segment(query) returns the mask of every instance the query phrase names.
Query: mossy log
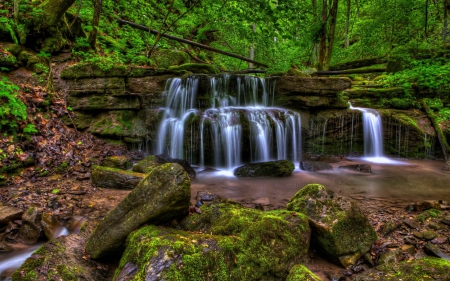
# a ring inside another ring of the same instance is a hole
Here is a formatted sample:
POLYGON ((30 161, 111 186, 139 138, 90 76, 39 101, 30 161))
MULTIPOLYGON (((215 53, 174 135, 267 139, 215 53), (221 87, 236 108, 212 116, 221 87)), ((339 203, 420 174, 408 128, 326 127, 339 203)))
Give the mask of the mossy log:
POLYGON ((329 70, 331 71, 346 70, 360 68, 378 64, 386 63, 388 61, 384 58, 377 57, 379 58, 373 58, 357 60, 344 63, 337 64, 330 66, 329 70))
POLYGON ((361 68, 359 69, 352 69, 337 71, 318 71, 312 74, 313 75, 334 75, 353 74, 360 74, 369 73, 382 72, 386 72, 386 68, 361 68))
POLYGON ((422 99, 422 104, 428 116, 434 127, 440 144, 443 152, 444 157, 444 161, 447 162, 449 158, 450 147, 440 126, 436 119, 436 117, 432 111, 430 109, 425 99, 422 99))

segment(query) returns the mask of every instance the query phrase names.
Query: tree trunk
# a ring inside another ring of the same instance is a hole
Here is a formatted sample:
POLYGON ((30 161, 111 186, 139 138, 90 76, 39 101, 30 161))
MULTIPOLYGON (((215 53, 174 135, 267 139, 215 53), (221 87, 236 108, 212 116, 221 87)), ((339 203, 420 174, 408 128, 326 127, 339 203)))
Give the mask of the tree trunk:
POLYGON ((345 40, 344 47, 346 50, 349 46, 349 30, 351 7, 351 0, 347 0, 346 20, 345 33, 345 40))
POLYGON ((322 21, 322 28, 320 46, 320 51, 319 64, 318 68, 320 71, 324 71, 328 70, 331 59, 335 34, 335 30, 336 26, 338 9, 338 0, 331 0, 331 8, 329 12, 329 17, 328 14, 327 0, 323 0, 322 21))
POLYGON ((424 30, 425 38, 428 38, 428 12, 429 0, 426 0, 425 7, 425 23, 424 30))
POLYGON ((326 43, 327 35, 326 37, 327 31, 327 0, 323 0, 322 15, 321 19, 322 21, 321 25, 322 24, 320 36, 319 53, 319 61, 318 70, 328 70, 328 69, 324 67, 325 63, 326 50, 327 46, 327 41, 326 43))
POLYGON ((95 8, 94 10, 94 14, 92 22, 92 27, 93 27, 90 33, 89 38, 88 40, 91 47, 91 48, 95 50, 96 41, 98 29, 99 21, 101 13, 102 7, 102 0, 96 0, 95 8))
POLYGON ((326 65, 326 69, 329 69, 329 66, 331 59, 332 54, 335 35, 336 24, 337 22, 338 4, 338 0, 333 0, 333 2, 330 13, 330 27, 327 40, 327 44, 326 65))
POLYGON ((443 44, 444 48, 446 48, 448 29, 448 12, 450 9, 450 0, 446 0, 445 2, 444 0, 444 17, 443 34, 443 44))
POLYGON ((39 20, 41 24, 42 29, 47 29, 45 28, 51 27, 57 24, 60 20, 63 15, 70 7, 76 0, 46 0, 40 4, 39 8, 43 10, 43 17, 39 20))

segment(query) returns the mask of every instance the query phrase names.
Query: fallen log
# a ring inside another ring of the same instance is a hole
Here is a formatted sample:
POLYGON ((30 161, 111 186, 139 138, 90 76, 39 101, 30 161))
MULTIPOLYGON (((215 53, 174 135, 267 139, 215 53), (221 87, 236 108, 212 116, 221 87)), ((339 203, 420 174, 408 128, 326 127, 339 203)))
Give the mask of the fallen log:
POLYGON ((156 35, 160 34, 161 37, 164 37, 171 40, 175 40, 189 45, 197 47, 214 52, 218 53, 245 61, 258 65, 265 67, 269 67, 268 65, 263 63, 252 60, 242 56, 224 51, 205 45, 196 42, 181 38, 165 34, 161 34, 156 30, 151 29, 145 26, 141 25, 128 21, 120 19, 115 19, 120 23, 126 24, 137 29, 143 30, 156 35))
POLYGON ((363 69, 353 69, 337 71, 318 71, 310 75, 333 75, 352 74, 360 74, 369 73, 382 72, 386 72, 386 68, 375 68, 369 69, 371 68, 367 68, 363 69))
POLYGON ((373 58, 357 60, 344 63, 341 63, 330 66, 329 69, 331 71, 336 71, 354 69, 371 66, 372 65, 380 64, 388 62, 387 61, 387 59, 383 57, 379 57, 377 58, 373 58))

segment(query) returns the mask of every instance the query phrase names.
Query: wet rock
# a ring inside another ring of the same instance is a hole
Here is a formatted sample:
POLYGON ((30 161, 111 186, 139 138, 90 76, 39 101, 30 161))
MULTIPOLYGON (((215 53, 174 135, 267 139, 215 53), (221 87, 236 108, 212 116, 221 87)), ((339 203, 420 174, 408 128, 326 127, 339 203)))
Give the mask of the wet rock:
POLYGON ((447 243, 448 240, 447 237, 441 236, 439 236, 435 238, 430 241, 431 243, 436 244, 442 244, 447 243))
POLYGON ((151 172, 154 168, 162 164, 160 160, 153 155, 150 155, 139 161, 133 166, 132 170, 135 172, 147 174, 151 172))
POLYGON ((381 266, 378 266, 372 269, 366 271, 354 277, 352 281, 368 281, 383 280, 387 281, 410 280, 448 280, 450 277, 450 262, 436 258, 423 258, 415 260, 405 261, 394 264, 393 263, 381 266))
POLYGON ((427 240, 431 240, 437 237, 438 235, 437 233, 433 231, 428 230, 423 232, 422 231, 423 237, 423 238, 427 240))
POLYGON ((300 164, 300 169, 308 171, 313 172, 325 170, 333 170, 333 168, 330 164, 316 161, 301 161, 300 164))
POLYGON ((62 236, 50 241, 34 252, 32 256, 26 260, 18 270, 11 275, 13 281, 26 280, 82 280, 89 281, 108 280, 108 268, 103 265, 84 257, 83 248, 85 244, 85 240, 79 235, 72 234, 67 236, 62 236))
POLYGON ((390 249, 384 253, 379 257, 377 264, 380 265, 386 265, 392 263, 397 263, 401 261, 402 257, 402 250, 398 248, 394 249, 390 249))
POLYGON ((306 266, 297 264, 299 265, 294 265, 291 269, 288 276, 287 275, 286 281, 296 281, 300 280, 317 281, 321 281, 321 279, 309 270, 306 266))
POLYGON ((19 232, 19 236, 22 241, 26 244, 32 244, 36 243, 40 236, 41 236, 42 228, 41 224, 40 224, 42 212, 38 208, 30 207, 22 216, 22 225, 19 232))
POLYGON ((140 181, 142 181, 146 176, 146 174, 129 171, 125 171, 121 169, 112 168, 100 166, 95 166, 92 171, 91 178, 93 184, 97 186, 105 188, 120 189, 132 189, 136 187, 140 181))
POLYGON ((9 223, 11 221, 13 221, 17 219, 20 219, 23 213, 22 209, 17 208, 10 206, 0 206, 0 225, 5 225, 9 223))
POLYGON ((196 197, 197 202, 200 202, 201 204, 199 207, 204 204, 208 204, 214 201, 222 199, 221 198, 221 196, 208 192, 202 191, 198 191, 196 197))
POLYGON ((391 233, 398 228, 398 225, 393 223, 394 222, 389 221, 385 223, 384 223, 381 229, 381 232, 382 236, 386 236, 391 233))
POLYGON ((440 205, 438 201, 436 200, 425 200, 425 201, 417 203, 414 206, 416 211, 422 212, 423 211, 434 208, 435 209, 440 210, 440 205))
POLYGON ((404 224, 413 229, 418 229, 420 228, 420 224, 416 221, 412 219, 405 219, 403 222, 404 224))
POLYGON ((13 248, 11 247, 5 243, 4 242, 0 242, 0 253, 5 253, 13 251, 13 248))
POLYGON ((103 160, 102 165, 106 167, 121 169, 126 170, 130 169, 132 166, 132 160, 130 156, 124 155, 118 155, 116 156, 112 156, 108 157, 103 160))
MULTIPOLYGON (((181 223, 184 229, 190 232, 155 226, 147 226, 131 233, 127 240, 127 246, 118 270, 118 276, 122 276, 126 264, 131 263, 137 265, 138 271, 128 278, 135 280, 160 280, 162 276, 170 276, 174 274, 181 276, 192 276, 192 268, 196 269, 192 280, 273 280, 280 279, 285 280, 292 266, 306 262, 310 235, 310 231, 307 218, 302 214, 284 210, 264 212, 250 208, 246 208, 236 202, 225 200, 218 200, 201 207, 201 214, 196 213, 185 218, 181 223)), ((114 280, 130 280, 117 278, 114 280)))
POLYGON ((146 176, 130 194, 99 223, 95 231, 86 244, 86 251, 95 259, 122 251, 125 240, 129 233, 145 223, 155 223, 168 222, 173 219, 182 217, 188 214, 190 195, 190 181, 188 176, 182 167, 177 164, 168 163, 155 168, 151 173, 146 176))
POLYGON ((234 170, 234 175, 238 177, 255 177, 264 176, 279 177, 283 177, 290 176, 295 168, 294 164, 290 161, 286 160, 279 160, 277 161, 273 161, 254 163, 244 165, 239 167, 234 170))
POLYGON ((56 238, 56 234, 59 230, 61 226, 58 223, 52 213, 48 213, 43 213, 42 216, 41 222, 42 228, 46 237, 50 240, 54 238, 56 238))
POLYGON ((439 247, 429 242, 425 245, 424 249, 427 254, 433 256, 441 258, 445 260, 450 261, 450 257, 448 256, 439 249, 439 247))
POLYGON ((362 211, 355 203, 346 198, 337 196, 334 192, 319 184, 309 184, 296 193, 286 206, 288 210, 300 212, 307 215, 312 229, 312 243, 329 259, 345 267, 352 265, 366 253, 370 250, 372 244, 378 239, 375 231, 362 211))
POLYGON ((343 169, 357 171, 365 173, 371 173, 371 165, 365 164, 354 164, 356 165, 351 165, 339 166, 338 169, 343 169))
POLYGON ((159 154, 161 155, 155 155, 155 158, 161 163, 159 164, 172 163, 176 163, 182 166, 185 171, 186 171, 190 178, 192 180, 196 179, 196 174, 195 170, 191 166, 186 160, 180 159, 172 158, 167 155, 163 154, 159 154))

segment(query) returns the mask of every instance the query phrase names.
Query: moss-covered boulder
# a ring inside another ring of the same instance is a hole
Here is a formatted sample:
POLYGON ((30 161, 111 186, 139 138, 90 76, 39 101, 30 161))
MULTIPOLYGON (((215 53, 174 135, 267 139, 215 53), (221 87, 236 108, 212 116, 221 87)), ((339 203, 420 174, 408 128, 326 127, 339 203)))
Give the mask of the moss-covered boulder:
POLYGON ((173 66, 169 68, 170 70, 175 71, 187 71, 196 74, 219 74, 220 70, 215 66, 210 64, 194 63, 189 63, 179 66, 173 66))
POLYGON ((291 161, 287 160, 279 160, 277 161, 273 161, 254 163, 244 165, 239 167, 234 170, 234 175, 240 177, 257 177, 262 176, 283 177, 290 176, 294 169, 295 169, 295 165, 291 161))
POLYGON ((160 165, 161 165, 161 163, 154 155, 150 155, 148 156, 134 164, 132 170, 135 172, 142 173, 146 173, 146 174, 150 172, 155 168, 160 165))
POLYGON ((320 281, 323 279, 321 279, 309 270, 306 266, 302 265, 296 265, 291 268, 291 269, 289 274, 286 279, 286 281, 320 281))
POLYGON ((450 262, 439 258, 424 258, 406 261, 398 263, 391 263, 373 268, 373 269, 368 270, 361 274, 356 276, 353 280, 356 281, 370 281, 381 280, 386 281, 409 280, 450 280, 450 262))
POLYGON ((215 201, 210 206, 201 206, 202 214, 195 214, 183 220, 182 225, 195 233, 153 226, 149 226, 132 233, 127 240, 127 247, 116 274, 115 280, 143 280, 151 276, 161 280, 266 280, 285 279, 292 265, 306 262, 309 243, 310 231, 306 216, 298 213, 285 211, 277 211, 263 212, 258 210, 246 208, 235 202, 227 201, 215 201), (134 264, 135 271, 130 274, 125 274, 125 270, 130 272, 134 264))
POLYGON ((184 52, 168 49, 164 49, 156 52, 152 57, 152 59, 155 65, 159 68, 168 68, 171 66, 176 66, 191 62, 188 54, 184 52))
POLYGON ((303 170, 313 172, 325 170, 333 170, 333 168, 330 164, 318 161, 301 161, 300 164, 300 168, 303 170))
POLYGON ((127 236, 134 230, 146 223, 154 224, 169 221, 173 219, 184 217, 188 212, 190 197, 190 181, 188 176, 180 165, 176 164, 165 164, 156 168, 144 178, 130 194, 99 223, 93 234, 89 239, 86 244, 85 250, 91 257, 95 259, 122 251, 127 236))
POLYGON ((135 138, 141 138, 146 136, 148 132, 146 125, 137 112, 132 110, 116 110, 101 113, 95 116, 90 125, 87 131, 94 134, 99 135, 104 138, 108 138, 115 139, 128 137, 135 138))
POLYGON ((31 207, 23 213, 22 218, 22 225, 19 232, 19 237, 21 241, 27 244, 32 244, 36 243, 43 233, 41 222, 40 224, 42 214, 42 210, 35 207, 31 207))
POLYGON ((94 185, 100 187, 104 188, 121 189, 134 189, 146 176, 146 174, 133 172, 115 168, 100 166, 95 166, 91 174, 91 180, 94 185))
POLYGON ((0 48, 0 66, 3 67, 13 67, 17 62, 17 61, 16 57, 3 47, 3 45, 1 45, 0 48))
POLYGON ((325 257, 336 263, 345 267, 351 266, 361 257, 370 250, 371 246, 377 239, 376 233, 367 218, 359 207, 353 202, 346 198, 337 196, 334 192, 319 184, 309 184, 304 187, 294 195, 287 205, 287 209, 292 211, 301 212, 307 215, 312 229, 312 243, 323 253, 325 257))
POLYGON ((34 280, 59 280, 70 281, 81 280, 90 281, 107 280, 108 268, 92 260, 84 258, 83 248, 86 241, 81 236, 73 234, 66 236, 61 236, 45 244, 38 249, 24 262, 20 268, 13 273, 11 277, 13 281, 34 280))
MULTIPOLYGON (((108 167, 126 170, 132 167, 133 163, 131 157, 127 155, 117 155, 115 156, 111 156, 104 159, 102 163, 103 166, 108 167)), ((138 172, 140 171, 136 171, 134 172, 138 172)))
POLYGON ((189 176, 191 180, 197 179, 196 178, 196 172, 195 170, 186 160, 182 159, 172 158, 166 154, 158 154, 160 155, 155 155, 155 159, 161 164, 168 163, 176 163, 182 166, 189 176))

